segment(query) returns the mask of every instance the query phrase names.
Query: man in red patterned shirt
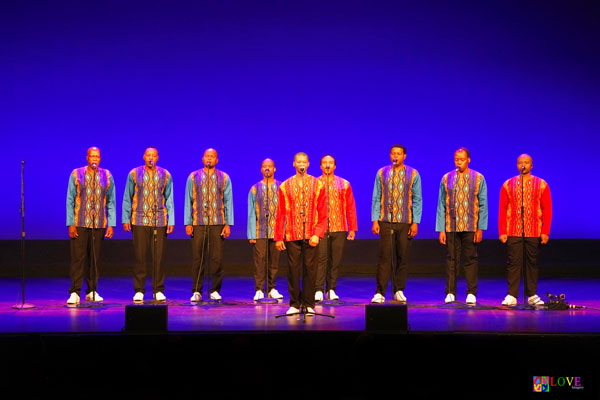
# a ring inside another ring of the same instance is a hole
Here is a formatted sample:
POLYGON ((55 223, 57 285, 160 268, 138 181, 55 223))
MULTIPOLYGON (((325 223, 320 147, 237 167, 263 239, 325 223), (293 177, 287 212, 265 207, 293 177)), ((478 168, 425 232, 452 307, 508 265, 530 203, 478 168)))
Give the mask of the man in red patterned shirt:
POLYGON ((507 243, 508 261, 508 294, 501 305, 512 306, 516 305, 519 292, 521 269, 524 264, 525 271, 524 292, 528 296, 528 305, 539 306, 544 304, 537 294, 538 266, 538 260, 540 244, 546 244, 549 239, 550 228, 552 216, 552 208, 550 190, 548 185, 543 179, 531 175, 532 163, 532 157, 526 154, 518 156, 517 165, 520 174, 508 180, 503 184, 500 195, 499 218, 499 238, 502 243, 507 243), (522 262, 525 255, 525 263, 522 262))
POLYGON ((354 240, 357 227, 357 217, 354 197, 350 183, 346 180, 334 175, 336 167, 336 161, 334 157, 328 154, 321 158, 321 168, 323 175, 318 179, 324 184, 324 193, 326 198, 327 228, 327 233, 319 245, 319 259, 316 283, 315 301, 320 301, 324 299, 323 293, 325 288, 329 300, 339 300, 336 290, 339 268, 346 239, 354 240))
POLYGON ((299 313, 301 307, 306 307, 305 311, 309 314, 314 314, 314 295, 318 255, 318 245, 326 230, 326 201, 323 190, 323 184, 316 178, 305 173, 309 165, 308 155, 302 152, 295 154, 293 166, 296 170, 296 174, 285 181, 280 185, 278 195, 279 200, 276 218, 274 238, 276 242, 276 248, 280 251, 287 250, 289 263, 288 276, 288 287, 290 298, 290 307, 287 314, 299 313), (300 281, 302 277, 302 290, 300 290, 300 281))

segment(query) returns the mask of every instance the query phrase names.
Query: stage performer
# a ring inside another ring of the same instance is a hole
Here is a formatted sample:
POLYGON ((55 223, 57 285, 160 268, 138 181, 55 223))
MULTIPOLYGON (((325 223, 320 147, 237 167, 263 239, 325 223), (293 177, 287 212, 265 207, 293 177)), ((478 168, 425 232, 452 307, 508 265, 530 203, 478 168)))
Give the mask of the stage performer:
POLYGON ((80 294, 84 275, 86 279, 86 301, 102 302, 103 298, 97 293, 98 270, 97 264, 100 254, 102 237, 113 238, 113 228, 116 224, 115 203, 115 187, 113 177, 108 170, 99 168, 101 157, 100 149, 96 147, 90 147, 87 151, 87 158, 88 165, 72 171, 69 179, 66 208, 68 230, 70 241, 71 262, 70 267, 71 286, 69 290, 70 294, 67 304, 75 305, 80 303, 80 294))
POLYGON ((454 162, 456 169, 445 174, 441 181, 439 191, 436 221, 436 230, 439 234, 439 242, 447 247, 447 251, 445 301, 447 303, 456 301, 457 290, 456 285, 458 274, 461 254, 465 257, 464 266, 467 285, 466 298, 466 303, 470 305, 476 305, 478 270, 477 244, 481 242, 483 231, 487 229, 488 217, 488 211, 487 188, 484 176, 478 172, 469 168, 470 158, 470 151, 462 146, 454 152, 454 162))
POLYGON ((278 269, 280 252, 275 247, 274 235, 278 201, 278 192, 281 182, 273 178, 276 170, 273 160, 266 158, 261 165, 262 180, 251 187, 248 196, 248 210, 247 233, 248 240, 253 246, 254 273, 255 291, 254 302, 264 298, 263 288, 265 283, 267 248, 269 253, 267 287, 267 297, 277 299, 283 298, 276 288, 276 277, 278 269))
POLYGON ((300 151, 294 157, 293 165, 297 173, 282 183, 279 188, 275 233, 276 248, 280 251, 287 249, 289 263, 288 278, 288 288, 290 296, 290 307, 286 313, 291 314, 300 312, 301 307, 308 314, 314 314, 314 297, 316 274, 318 259, 318 245, 326 230, 326 208, 323 184, 316 178, 306 173, 309 163, 308 155, 300 151), (300 288, 300 281, 302 277, 302 288, 300 288))
POLYGON ((173 184, 171 175, 167 170, 157 166, 159 156, 157 148, 149 147, 145 149, 143 157, 145 164, 131 170, 128 176, 123 202, 122 223, 125 231, 132 232, 135 257, 134 270, 134 302, 141 303, 144 299, 147 270, 147 258, 148 252, 154 252, 151 256, 153 272, 152 288, 155 300, 161 302, 166 300, 164 293, 164 257, 167 235, 172 233, 175 221, 174 217, 173 184))
POLYGON ((407 302, 404 293, 407 277, 409 252, 412 240, 417 234, 422 212, 421 178, 417 170, 404 164, 407 153, 404 145, 396 144, 391 147, 390 156, 392 164, 382 168, 377 173, 372 198, 372 232, 379 235, 379 262, 377 270, 377 284, 376 293, 371 303, 385 303, 385 295, 391 272, 392 255, 395 251, 395 263, 392 278, 392 291, 395 301, 407 302))
POLYGON ((324 300, 324 288, 329 300, 340 300, 336 292, 339 269, 346 240, 354 240, 357 229, 357 217, 354 197, 349 181, 335 175, 336 161, 332 155, 328 154, 321 158, 320 166, 323 173, 319 178, 324 187, 324 194, 326 198, 327 232, 319 245, 319 259, 316 282, 315 302, 324 300))
POLYGON ((203 285, 205 266, 208 266, 208 271, 211 275, 211 287, 207 289, 210 294, 210 299, 218 301, 222 300, 220 293, 222 285, 223 271, 223 247, 224 241, 230 234, 230 227, 234 222, 232 187, 229 175, 215 168, 218 161, 218 152, 214 149, 210 148, 205 150, 202 159, 204 167, 191 173, 187 179, 184 214, 184 219, 186 234, 191 237, 192 249, 192 293, 191 302, 198 302, 202 300, 203 285))
POLYGON ((498 221, 499 225, 499 238, 502 243, 507 243, 508 263, 507 271, 508 283, 508 293, 501 305, 512 306, 517 305, 517 300, 523 263, 523 258, 525 255, 525 271, 524 292, 528 297, 528 304, 534 306, 540 306, 544 303, 537 294, 537 284, 539 269, 538 262, 540 246, 548 243, 552 216, 552 206, 550 189, 546 181, 531 174, 532 164, 532 157, 526 154, 521 154, 517 160, 517 167, 520 174, 504 182, 501 189, 498 221))

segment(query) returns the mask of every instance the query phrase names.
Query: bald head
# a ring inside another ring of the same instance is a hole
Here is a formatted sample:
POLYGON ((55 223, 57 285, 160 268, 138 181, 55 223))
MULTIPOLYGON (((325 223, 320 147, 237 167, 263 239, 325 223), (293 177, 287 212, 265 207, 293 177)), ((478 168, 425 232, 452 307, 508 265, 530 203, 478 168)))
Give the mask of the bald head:
POLYGON ((261 171, 264 177, 264 178, 268 179, 272 177, 273 176, 276 169, 273 160, 267 158, 262 162, 261 167, 261 171))
POLYGON ((218 154, 216 150, 212 148, 209 148, 204 151, 203 159, 203 163, 205 167, 209 169, 213 169, 218 162, 218 154))
POLYGON ((522 154, 518 157, 517 162, 517 166, 520 173, 524 175, 529 175, 532 168, 532 158, 530 155, 526 154, 522 154))
POLYGON ((90 147, 87 151, 87 155, 86 159, 88 163, 88 167, 92 169, 96 169, 98 166, 101 160, 101 155, 100 150, 99 148, 94 146, 95 147, 90 147))

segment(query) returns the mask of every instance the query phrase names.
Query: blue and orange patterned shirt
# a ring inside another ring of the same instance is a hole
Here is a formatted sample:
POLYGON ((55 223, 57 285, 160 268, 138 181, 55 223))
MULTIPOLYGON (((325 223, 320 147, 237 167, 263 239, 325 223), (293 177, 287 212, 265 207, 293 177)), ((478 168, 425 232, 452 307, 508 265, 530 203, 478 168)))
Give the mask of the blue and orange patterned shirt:
POLYGON ((251 187, 248 196, 248 212, 247 235, 249 240, 257 239, 274 238, 275 226, 275 222, 277 213, 278 199, 278 192, 281 182, 277 180, 268 185, 262 180, 251 187))
POLYGON ((127 182, 123 199, 122 223, 129 223, 136 226, 154 226, 161 227, 174 225, 174 217, 173 184, 171 175, 166 169, 156 166, 154 170, 150 170, 143 166, 132 169, 128 176, 127 182))
POLYGON ((110 172, 106 169, 98 168, 96 172, 86 166, 73 170, 69 179, 67 196, 66 211, 67 216, 66 225, 87 228, 104 228, 116 225, 116 210, 115 187, 113 178, 110 172))
POLYGON ((464 173, 459 173, 455 170, 444 175, 440 184, 436 220, 436 232, 474 232, 478 230, 486 230, 488 223, 488 209, 487 188, 485 179, 483 175, 476 171, 471 169, 466 169, 464 173))
POLYGON ((227 174, 216 169, 208 175, 204 167, 191 173, 188 178, 186 185, 186 194, 184 212, 184 225, 228 225, 232 226, 234 222, 232 188, 231 180, 227 174))
POLYGON ((372 221, 379 221, 397 223, 420 223, 422 214, 422 197, 420 176, 417 170, 404 164, 397 171, 390 165, 380 169, 377 173, 375 181, 372 199, 372 221))

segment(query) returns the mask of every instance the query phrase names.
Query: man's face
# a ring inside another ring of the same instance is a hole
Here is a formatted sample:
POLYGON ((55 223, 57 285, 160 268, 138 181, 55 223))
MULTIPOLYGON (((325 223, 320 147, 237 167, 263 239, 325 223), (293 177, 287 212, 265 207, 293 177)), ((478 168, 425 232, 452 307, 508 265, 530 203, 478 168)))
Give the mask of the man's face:
POLYGON ((532 168, 532 161, 531 157, 524 155, 519 157, 517 161, 517 166, 520 173, 521 171, 525 175, 529 174, 532 168))
POLYGON ((403 165, 406 155, 403 149, 399 147, 393 147, 390 153, 390 159, 394 165, 403 165), (395 162, 393 161, 396 160, 395 162))
POLYGON ((150 168, 150 169, 154 167, 156 164, 158 160, 158 153, 157 149, 153 148, 147 148, 145 152, 143 158, 145 162, 146 167, 150 168))
POLYGON ((459 151, 455 153, 454 158, 455 165, 459 172, 462 173, 467 169, 470 162, 470 159, 465 151, 459 151))
POLYGON ((270 160, 264 160, 261 166, 261 171, 263 175, 265 178, 269 178, 273 176, 275 171, 274 161, 270 160))
POLYGON ((100 163, 101 159, 101 154, 99 149, 95 148, 90 148, 87 153, 87 157, 86 157, 88 164, 89 167, 93 169, 97 168, 100 163))
POLYGON ((203 159, 203 163, 206 167, 211 168, 212 168, 217 164, 218 160, 218 155, 215 149, 209 149, 204 152, 203 159))
POLYGON ((333 170, 334 171, 336 167, 334 158, 330 156, 327 156, 322 159, 321 164, 321 169, 325 175, 333 174, 333 170))
POLYGON ((299 155, 295 157, 293 165, 297 172, 300 173, 306 171, 309 165, 308 157, 303 155, 299 155))

